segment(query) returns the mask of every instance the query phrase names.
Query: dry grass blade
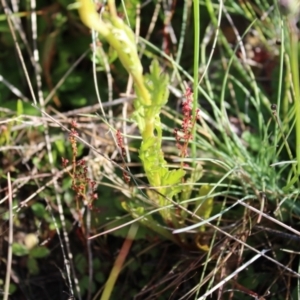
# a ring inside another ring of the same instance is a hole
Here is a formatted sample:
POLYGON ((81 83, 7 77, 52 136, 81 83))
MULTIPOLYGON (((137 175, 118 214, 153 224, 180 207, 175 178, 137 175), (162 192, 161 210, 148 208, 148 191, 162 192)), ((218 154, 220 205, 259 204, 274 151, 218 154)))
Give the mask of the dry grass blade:
POLYGON ((6 265, 6 275, 4 289, 4 295, 2 299, 7 300, 9 296, 9 291, 11 274, 12 260, 12 254, 13 234, 13 215, 12 190, 10 174, 9 172, 7 175, 8 199, 9 217, 8 243, 8 251, 6 265))

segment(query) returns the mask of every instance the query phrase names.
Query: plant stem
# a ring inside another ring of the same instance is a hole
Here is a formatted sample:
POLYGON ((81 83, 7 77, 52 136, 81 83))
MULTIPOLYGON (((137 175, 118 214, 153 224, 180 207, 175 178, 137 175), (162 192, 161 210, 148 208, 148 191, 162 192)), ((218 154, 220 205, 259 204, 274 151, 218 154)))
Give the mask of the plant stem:
POLYGON ((299 71, 298 48, 298 30, 295 23, 293 19, 289 19, 290 35, 290 56, 292 76, 294 92, 295 115, 296 121, 296 150, 297 166, 297 170, 298 176, 300 173, 300 100, 299 77, 299 71))
POLYGON ((132 224, 130 228, 127 236, 125 241, 124 242, 117 258, 112 269, 108 279, 105 285, 103 293, 100 299, 101 300, 109 300, 117 279, 122 269, 125 260, 128 254, 131 247, 133 241, 136 235, 138 229, 138 225, 136 224, 132 224))
MULTIPOLYGON (((196 117, 196 113, 198 104, 198 90, 199 68, 199 58, 200 36, 200 8, 199 1, 197 0, 193 0, 194 6, 194 51, 193 80, 194 78, 193 85, 193 118, 195 121, 196 117)), ((196 144, 194 140, 192 143, 192 157, 196 159, 196 144)), ((193 126, 192 131, 192 136, 195 137, 196 135, 196 126, 193 126)), ((194 161, 193 164, 195 164, 194 161)))

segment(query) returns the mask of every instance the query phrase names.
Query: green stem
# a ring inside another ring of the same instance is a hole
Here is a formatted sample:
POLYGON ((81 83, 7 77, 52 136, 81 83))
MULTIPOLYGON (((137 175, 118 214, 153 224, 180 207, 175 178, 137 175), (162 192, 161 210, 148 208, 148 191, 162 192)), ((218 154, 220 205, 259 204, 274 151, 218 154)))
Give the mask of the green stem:
MULTIPOLYGON (((194 6, 194 55, 193 76, 194 81, 193 84, 193 118, 195 121, 196 115, 196 113, 198 105, 198 91, 199 69, 199 58, 200 36, 200 8, 199 1, 197 0, 193 0, 194 6)), ((195 158, 196 156, 196 145, 195 141, 193 141, 192 146, 192 157, 195 158)), ((196 126, 193 126, 192 132, 192 136, 195 137, 196 135, 196 126)), ((193 161, 193 165, 195 164, 193 161)))
POLYGON ((290 41, 291 45, 290 50, 290 56, 292 76, 293 81, 294 93, 295 114, 296 120, 296 148, 297 168, 297 172, 299 176, 300 172, 300 100, 299 77, 299 72, 298 49, 298 31, 296 27, 296 25, 293 20, 290 20, 290 41))
POLYGON ((110 14, 112 17, 112 19, 116 19, 118 18, 117 13, 117 11, 115 5, 115 1, 113 0, 108 0, 107 3, 107 4, 109 8, 110 14))
POLYGON ((90 0, 77 0, 79 4, 79 12, 81 19, 86 26, 99 32, 117 52, 119 58, 126 69, 133 79, 135 84, 136 90, 144 104, 142 105, 151 106, 151 97, 144 83, 143 74, 143 69, 137 53, 135 38, 130 28, 118 17, 116 12, 114 0, 109 1, 110 14, 106 14, 102 20, 96 12, 94 5, 90 0))

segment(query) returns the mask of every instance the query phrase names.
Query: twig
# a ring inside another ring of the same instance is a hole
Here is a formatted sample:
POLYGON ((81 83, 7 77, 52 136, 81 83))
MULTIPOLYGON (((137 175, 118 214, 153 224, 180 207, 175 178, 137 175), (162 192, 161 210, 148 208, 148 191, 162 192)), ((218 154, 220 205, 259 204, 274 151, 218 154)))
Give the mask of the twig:
POLYGON ((7 263, 6 276, 5 281, 4 292, 4 296, 3 300, 8 300, 10 281, 11 271, 12 257, 12 253, 13 233, 13 221, 12 200, 12 190, 10 174, 8 171, 7 175, 8 195, 9 218, 9 223, 8 242, 8 246, 7 263))

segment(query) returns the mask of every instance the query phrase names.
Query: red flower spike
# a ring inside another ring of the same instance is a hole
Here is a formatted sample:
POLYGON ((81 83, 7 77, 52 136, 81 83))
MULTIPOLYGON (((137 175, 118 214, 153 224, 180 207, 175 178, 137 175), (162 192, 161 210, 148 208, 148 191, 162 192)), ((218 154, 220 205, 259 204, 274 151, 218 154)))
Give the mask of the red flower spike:
POLYGON ((174 129, 174 133, 176 141, 176 147, 180 150, 180 154, 183 158, 184 157, 188 156, 188 151, 187 149, 189 141, 191 141, 193 137, 192 136, 192 130, 198 117, 198 110, 194 121, 192 115, 193 94, 191 88, 188 87, 186 90, 185 97, 184 102, 183 100, 182 106, 183 120, 181 126, 181 133, 178 129, 174 129))
POLYGON ((67 167, 67 166, 69 162, 69 160, 62 157, 61 160, 62 158, 62 164, 64 168, 67 167))
POLYGON ((91 181, 89 182, 90 184, 91 189, 95 189, 94 188, 96 184, 96 182, 95 181, 91 181))
POLYGON ((71 127, 73 128, 77 128, 78 126, 77 122, 75 121, 77 120, 71 120, 71 127))
MULTIPOLYGON (((120 130, 117 130, 116 134, 117 144, 120 149, 121 154, 124 160, 126 157, 126 152, 124 147, 123 138, 121 134, 120 130)), ((123 171, 123 177, 125 182, 128 183, 130 182, 130 178, 125 171, 124 173, 123 171)), ((125 164, 124 167, 125 169, 125 164)))

